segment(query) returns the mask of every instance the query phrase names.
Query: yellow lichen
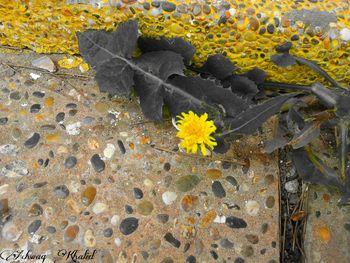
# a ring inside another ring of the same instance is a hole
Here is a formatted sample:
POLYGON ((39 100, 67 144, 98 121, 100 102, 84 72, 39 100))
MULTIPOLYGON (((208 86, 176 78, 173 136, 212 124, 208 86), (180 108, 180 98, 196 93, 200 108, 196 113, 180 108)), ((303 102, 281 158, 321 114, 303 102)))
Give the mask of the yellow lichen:
MULTIPOLYGON (((0 4, 0 45, 7 45, 19 47, 27 47, 41 53, 61 53, 78 54, 76 32, 89 29, 114 30, 120 22, 133 18, 139 18, 140 29, 144 35, 154 37, 160 36, 175 37, 180 36, 191 42, 197 49, 193 61, 200 66, 210 54, 223 53, 237 64, 239 74, 257 66, 265 70, 270 80, 304 84, 308 84, 317 81, 324 81, 317 74, 302 66, 295 66, 285 69, 278 68, 271 63, 270 56, 275 53, 274 46, 284 43, 308 27, 303 21, 297 21, 293 24, 284 14, 292 10, 313 9, 331 12, 337 14, 337 21, 331 24, 331 29, 340 30, 345 27, 350 29, 350 22, 348 16, 349 5, 348 1, 340 0, 311 2, 307 1, 297 3, 287 0, 276 1, 270 0, 244 0, 230 1, 231 9, 224 12, 220 9, 216 9, 212 6, 206 13, 202 11, 197 17, 189 14, 164 12, 155 16, 151 15, 152 10, 146 10, 135 1, 123 0, 123 4, 117 8, 108 4, 116 1, 101 1, 101 5, 97 8, 87 4, 80 4, 68 5, 64 0, 2 0, 0 4), (271 34, 266 31, 267 24, 275 24, 274 17, 280 18, 280 27, 271 34), (258 13, 264 15, 263 23, 254 19, 258 13), (226 18, 226 23, 217 23, 222 16, 226 18), (133 9, 127 4, 134 3, 133 9), (265 33, 259 33, 265 28, 265 33)), ((317 61, 331 76, 345 85, 349 84, 350 80, 348 55, 350 50, 349 43, 338 39, 331 39, 317 28, 311 37, 305 32, 300 35, 300 39, 293 42, 292 54, 317 61)), ((193 1, 185 0, 180 3, 191 5, 193 1)), ((178 1, 169 0, 179 6, 178 1)))

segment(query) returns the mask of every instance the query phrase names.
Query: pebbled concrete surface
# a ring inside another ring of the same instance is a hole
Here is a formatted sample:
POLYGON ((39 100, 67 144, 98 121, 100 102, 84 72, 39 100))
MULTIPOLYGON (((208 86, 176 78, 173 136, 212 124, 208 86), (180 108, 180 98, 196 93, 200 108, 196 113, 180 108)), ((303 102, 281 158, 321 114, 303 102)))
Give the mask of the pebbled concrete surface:
MULTIPOLYGON (((261 142, 271 133, 268 128, 262 136, 252 136, 240 141, 236 141, 227 155, 214 155, 210 160, 201 158, 189 158, 180 153, 177 148, 179 142, 175 137, 176 131, 168 120, 160 124, 148 122, 142 118, 139 106, 136 102, 120 98, 110 98, 105 94, 101 94, 92 78, 64 75, 57 77, 59 73, 87 75, 93 76, 93 72, 81 74, 77 69, 61 70, 52 74, 45 74, 29 68, 16 67, 12 70, 2 63, 0 83, 0 205, 0 247, 2 251, 29 251, 33 255, 46 255, 46 262, 70 262, 67 254, 62 254, 62 250, 79 250, 77 256, 88 250, 93 260, 87 261, 87 257, 80 262, 279 262, 279 235, 278 167, 276 155, 263 155, 261 142), (220 161, 220 158, 244 160, 251 164, 246 166, 220 161)), ((20 54, 0 54, 0 62, 31 67, 31 61, 39 57, 36 53, 24 52, 20 54)), ((56 63, 63 56, 50 54, 51 59, 56 63)), ((39 262, 34 260, 23 259, 23 262, 39 262)))

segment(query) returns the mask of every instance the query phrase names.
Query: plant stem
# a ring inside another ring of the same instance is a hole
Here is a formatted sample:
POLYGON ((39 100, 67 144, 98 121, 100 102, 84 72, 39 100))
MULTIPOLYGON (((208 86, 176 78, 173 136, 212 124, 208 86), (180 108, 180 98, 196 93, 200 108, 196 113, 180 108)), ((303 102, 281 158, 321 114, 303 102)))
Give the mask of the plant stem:
POLYGON ((311 93, 311 88, 310 86, 294 84, 290 84, 277 82, 264 82, 259 85, 259 86, 263 88, 283 89, 292 90, 310 91, 311 93))
POLYGON ((348 131, 349 126, 347 122, 343 120, 342 119, 339 123, 339 135, 340 139, 339 148, 340 176, 341 180, 344 181, 345 181, 345 174, 347 163, 347 157, 348 137, 348 131))

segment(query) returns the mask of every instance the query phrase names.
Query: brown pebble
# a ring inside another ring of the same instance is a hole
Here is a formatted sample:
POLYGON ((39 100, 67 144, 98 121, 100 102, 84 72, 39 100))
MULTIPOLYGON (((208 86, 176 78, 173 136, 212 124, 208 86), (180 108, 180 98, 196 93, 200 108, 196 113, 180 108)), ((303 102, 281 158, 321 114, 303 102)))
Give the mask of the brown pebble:
POLYGON ((67 228, 65 232, 64 237, 65 242, 70 242, 74 240, 79 232, 79 226, 75 225, 72 225, 67 228))
POLYGON ((93 186, 89 186, 83 191, 82 196, 82 200, 83 204, 88 206, 89 205, 92 203, 96 195, 96 191, 97 192, 95 187, 93 186))
POLYGON ((209 178, 214 180, 220 178, 222 176, 222 172, 220 170, 216 169, 208 169, 206 172, 206 176, 209 177, 209 178))
POLYGON ((198 201, 198 197, 193 195, 186 195, 182 198, 181 203, 181 205, 183 209, 183 210, 187 212, 191 210, 197 205, 198 201))

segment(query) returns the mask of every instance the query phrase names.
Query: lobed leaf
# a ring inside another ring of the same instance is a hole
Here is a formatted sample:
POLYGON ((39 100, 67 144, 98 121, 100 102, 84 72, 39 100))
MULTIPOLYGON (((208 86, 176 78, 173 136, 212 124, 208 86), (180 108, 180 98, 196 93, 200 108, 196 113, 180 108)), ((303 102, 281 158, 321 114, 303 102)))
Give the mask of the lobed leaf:
POLYGON ((230 129, 222 134, 224 136, 232 133, 239 134, 251 134, 255 132, 266 120, 275 114, 279 111, 281 107, 286 101, 300 93, 292 93, 290 94, 282 95, 268 100, 261 104, 252 106, 245 111, 241 113, 232 120, 227 122, 227 124, 230 129))
POLYGON ((181 55, 170 51, 159 51, 155 52, 149 52, 142 55, 134 62, 145 71, 136 71, 135 76, 135 89, 140 99, 140 103, 143 113, 147 118, 158 121, 162 120, 162 115, 163 99, 165 95, 164 83, 171 75, 175 74, 182 75, 185 67, 181 55), (157 76, 159 79, 153 77, 157 76), (143 73, 147 71, 147 74, 143 73), (162 80, 162 82, 158 80, 162 80))
POLYGON ((208 72, 218 79, 222 80, 232 75, 233 72, 236 68, 231 61, 227 58, 220 54, 215 54, 217 55, 209 56, 202 69, 203 70, 208 72))
POLYGON ((154 38, 140 37, 138 40, 138 45, 141 50, 144 54, 145 52, 160 51, 172 51, 179 54, 183 57, 184 61, 185 64, 188 65, 191 59, 195 52, 195 47, 187 41, 179 37, 169 39, 169 38, 162 37, 158 38, 154 38))
POLYGON ((180 94, 173 93, 166 95, 165 100, 172 115, 175 116, 185 111, 192 110, 199 114, 208 111, 208 104, 212 106, 209 109, 220 109, 216 106, 220 105, 224 108, 226 116, 235 116, 247 108, 247 103, 245 101, 228 90, 220 87, 215 84, 215 82, 209 80, 205 80, 199 77, 194 77, 176 76, 168 81, 170 84, 179 88, 185 92, 190 94, 199 100, 203 101, 203 105, 194 105, 192 101, 187 99, 180 94))

